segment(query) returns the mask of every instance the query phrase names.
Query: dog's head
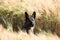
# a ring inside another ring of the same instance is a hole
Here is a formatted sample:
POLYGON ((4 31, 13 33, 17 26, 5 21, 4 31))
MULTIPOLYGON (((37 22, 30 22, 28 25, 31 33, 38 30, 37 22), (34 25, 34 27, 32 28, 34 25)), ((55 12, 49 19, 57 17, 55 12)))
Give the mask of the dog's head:
POLYGON ((26 11, 25 14, 25 22, 27 26, 31 27, 35 26, 35 23, 36 13, 35 10, 31 16, 30 17, 26 11))

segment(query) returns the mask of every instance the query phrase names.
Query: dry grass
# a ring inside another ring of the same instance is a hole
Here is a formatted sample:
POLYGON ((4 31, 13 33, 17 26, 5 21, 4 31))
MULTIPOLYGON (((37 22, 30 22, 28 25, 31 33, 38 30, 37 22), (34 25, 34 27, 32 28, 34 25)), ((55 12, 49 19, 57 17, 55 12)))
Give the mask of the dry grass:
MULTIPOLYGON (((33 11, 36 11, 37 12, 37 18, 38 16, 42 16, 40 14, 42 14, 44 12, 44 10, 46 11, 47 15, 49 15, 51 12, 54 13, 55 16, 60 13, 60 0, 6 0, 4 1, 4 0, 0 0, 0 3, 2 5, 3 4, 3 5, 6 5, 9 10, 13 10, 14 9, 15 10, 17 8, 17 6, 22 6, 23 9, 21 9, 23 13, 24 11, 28 11, 29 13, 32 13, 33 11), (16 6, 16 7, 15 7, 16 6), (15 8, 15 9, 14 8, 15 8), (50 11, 51 10, 51 11, 50 11)), ((59 17, 58 19, 60 19, 59 17)))
MULTIPOLYGON (((57 19, 60 21, 60 0, 0 0, 0 7, 2 7, 3 4, 6 8, 11 11, 13 10, 14 12, 17 11, 15 9, 17 9, 17 8, 19 9, 19 8, 21 8, 20 10, 20 12, 25 12, 25 11, 28 11, 28 13, 32 13, 33 11, 36 11, 37 14, 37 17, 41 16, 41 14, 43 14, 44 11, 45 11, 45 13, 47 13, 48 16, 49 14, 54 14, 54 16, 57 16, 58 15, 57 19), (19 7, 20 5, 21 7, 19 7), (18 6, 18 7, 17 6, 18 6), (21 7, 22 7, 22 8, 21 7)), ((6 30, 3 28, 2 25, 0 25, 0 40, 60 40, 60 38, 57 37, 57 35, 54 35, 50 33, 39 33, 37 36, 32 33, 28 35, 27 33, 23 32, 22 31, 18 33, 11 32, 9 30, 6 30)))
POLYGON ((22 31, 18 33, 14 33, 4 29, 1 24, 0 27, 0 40, 60 40, 60 39, 57 35, 53 35, 50 33, 45 34, 47 33, 39 33, 38 35, 34 35, 33 33, 28 34, 24 32, 22 32, 22 31))

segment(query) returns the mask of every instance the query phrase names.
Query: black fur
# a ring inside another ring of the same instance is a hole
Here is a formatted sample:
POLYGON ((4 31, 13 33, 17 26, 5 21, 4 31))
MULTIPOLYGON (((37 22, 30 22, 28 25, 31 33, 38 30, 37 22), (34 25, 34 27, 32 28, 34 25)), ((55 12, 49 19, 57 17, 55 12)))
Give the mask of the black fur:
POLYGON ((28 34, 30 29, 31 31, 31 28, 35 26, 35 24, 36 12, 34 11, 31 17, 29 16, 27 12, 25 12, 25 22, 22 28, 22 29, 26 30, 26 31, 28 34))

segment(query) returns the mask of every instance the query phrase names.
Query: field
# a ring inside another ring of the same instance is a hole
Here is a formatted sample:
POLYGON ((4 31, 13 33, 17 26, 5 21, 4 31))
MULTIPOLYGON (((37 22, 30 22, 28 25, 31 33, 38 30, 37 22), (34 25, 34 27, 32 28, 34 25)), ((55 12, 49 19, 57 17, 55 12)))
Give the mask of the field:
POLYGON ((60 38, 56 35, 54 35, 50 33, 46 33, 42 32, 44 33, 40 33, 36 35, 35 35, 32 33, 28 34, 25 32, 20 31, 19 33, 9 32, 11 31, 5 30, 6 29, 2 28, 2 25, 0 25, 0 40, 60 40, 60 38))
POLYGON ((0 0, 0 40, 60 40, 60 0, 0 0), (29 16, 30 15, 35 11, 36 13, 36 25, 34 30, 35 34, 34 35, 31 31, 30 34, 25 33, 27 32, 23 32, 22 33, 21 28, 23 25, 25 21, 24 18, 25 17, 24 13, 27 12, 28 12, 29 16), (16 26, 19 31, 18 30, 18 34, 17 32, 13 32, 13 27, 16 26), (6 28, 8 29, 5 29, 6 28))

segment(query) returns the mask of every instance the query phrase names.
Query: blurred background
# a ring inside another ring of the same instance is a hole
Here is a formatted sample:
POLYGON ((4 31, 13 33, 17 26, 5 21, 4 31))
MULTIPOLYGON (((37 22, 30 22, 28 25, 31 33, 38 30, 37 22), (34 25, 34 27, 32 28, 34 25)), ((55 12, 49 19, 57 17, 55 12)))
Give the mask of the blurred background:
POLYGON ((58 34, 56 35, 60 36, 60 0, 0 0, 0 24, 2 24, 4 28, 5 28, 9 29, 12 33, 14 31, 13 28, 16 27, 17 32, 18 30, 21 31, 21 27, 23 26, 25 20, 25 16, 24 13, 27 12, 28 12, 29 15, 31 15, 35 10, 36 14, 36 25, 34 31, 35 35, 36 33, 45 32, 51 32, 53 34, 58 34))

